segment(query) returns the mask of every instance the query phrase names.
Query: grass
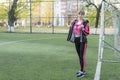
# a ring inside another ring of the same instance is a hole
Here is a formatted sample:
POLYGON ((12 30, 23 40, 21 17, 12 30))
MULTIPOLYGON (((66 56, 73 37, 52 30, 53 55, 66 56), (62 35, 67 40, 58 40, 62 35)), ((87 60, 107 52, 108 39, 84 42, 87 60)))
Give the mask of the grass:
MULTIPOLYGON (((50 27, 44 26, 40 27, 39 25, 39 27, 35 26, 36 27, 32 27, 32 32, 36 32, 47 33, 54 33, 52 32, 57 33, 67 33, 69 29, 69 27, 65 26, 61 26, 57 27, 59 26, 50 27)), ((30 32, 30 27, 28 26, 29 27, 24 27, 20 26, 22 27, 16 27, 14 28, 15 32, 30 32)), ((8 28, 6 27, 2 27, 1 29, 0 27, 0 32, 7 32, 8 30, 8 28)))
MULTIPOLYGON (((1 33, 0 36, 0 80, 93 80, 96 68, 97 61, 98 45, 98 36, 96 35, 90 35, 88 38, 88 45, 86 57, 87 61, 87 64, 86 69, 87 73, 85 77, 81 79, 80 79, 76 77, 76 73, 79 69, 79 66, 78 57, 74 47, 74 44, 71 43, 66 41, 67 34, 20 34, 10 33, 12 34, 5 33, 1 33)), ((105 69, 107 71, 106 67, 110 65, 114 66, 115 69, 117 67, 109 63, 103 63, 101 80, 110 80, 106 71, 104 74, 105 69), (107 78, 103 75, 106 74, 107 78)), ((120 78, 118 77, 112 80, 119 80, 120 78)), ((109 68, 112 69, 112 67, 109 68)), ((116 77, 118 75, 117 73, 116 77)))
POLYGON ((119 71, 120 71, 119 65, 120 67, 120 53, 114 51, 108 48, 104 48, 103 60, 106 60, 102 63, 102 67, 101 71, 102 69, 101 74, 101 80, 120 80, 120 75, 119 77, 120 73, 119 71), (112 61, 114 62, 109 62, 112 61), (107 59, 107 63, 106 61, 107 59), (119 62, 116 62, 117 61, 119 62))

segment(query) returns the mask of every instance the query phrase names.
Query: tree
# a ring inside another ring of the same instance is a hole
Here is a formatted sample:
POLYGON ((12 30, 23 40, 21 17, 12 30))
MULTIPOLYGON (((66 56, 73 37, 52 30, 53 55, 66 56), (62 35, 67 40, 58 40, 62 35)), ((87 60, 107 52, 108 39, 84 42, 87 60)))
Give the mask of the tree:
MULTIPOLYGON (((102 3, 104 1, 108 3, 110 3, 106 1, 108 0, 101 0, 99 4, 98 5, 92 2, 92 0, 86 0, 87 4, 86 7, 92 6, 96 8, 96 16, 95 29, 95 33, 96 35, 96 31, 98 27, 100 15, 101 11, 102 3)), ((115 0, 114 2, 118 1, 119 0, 115 0)))
POLYGON ((28 2, 26 1, 24 2, 19 2, 17 3, 17 7, 15 11, 15 18, 16 16, 15 20, 16 22, 19 18, 20 19, 23 17, 28 17, 29 15, 29 9, 28 2))
POLYGON ((0 3, 0 20, 7 20, 7 13, 5 12, 8 12, 8 8, 6 6, 5 7, 3 3, 0 3))
POLYGON ((12 32, 14 32, 14 22, 16 18, 15 15, 15 10, 17 7, 17 1, 19 0, 14 0, 11 8, 9 12, 8 13, 8 20, 9 30, 7 31, 12 32))
POLYGON ((94 8, 88 8, 86 9, 87 13, 86 11, 87 15, 84 17, 86 18, 90 21, 89 25, 92 27, 94 27, 96 19, 95 20, 96 14, 96 9, 94 8))
MULTIPOLYGON (((22 2, 18 0, 16 5, 16 9, 14 11, 14 19, 11 20, 14 20, 15 23, 16 21, 21 19, 24 18, 29 17, 29 5, 27 4, 29 4, 28 0, 26 0, 22 1, 22 2)), ((7 0, 5 1, 0 3, 0 19, 1 21, 5 21, 7 25, 8 22, 10 22, 10 17, 9 13, 10 15, 12 8, 13 4, 13 0, 7 0)), ((11 25, 7 26, 10 27, 10 26, 11 25)), ((10 24, 11 24, 12 23, 10 23, 10 24)))
POLYGON ((51 23, 52 23, 53 19, 52 16, 53 18, 53 2, 51 1, 52 2, 45 1, 47 2, 41 2, 41 11, 40 16, 44 18, 41 20, 41 23, 47 24, 47 25, 51 23))
POLYGON ((90 0, 86 0, 88 4, 87 7, 91 6, 91 5, 95 7, 96 9, 96 17, 95 28, 98 28, 98 26, 100 15, 102 5, 102 1, 104 0, 101 1, 99 5, 95 5, 97 4, 91 2, 90 0))
POLYGON ((99 22, 100 14, 102 5, 102 1, 104 0, 101 0, 100 4, 98 4, 98 5, 93 2, 91 1, 93 0, 86 0, 87 5, 86 6, 86 7, 90 7, 91 6, 95 8, 96 10, 96 15, 95 19, 96 17, 95 23, 95 27, 94 34, 98 33, 97 32, 97 30, 99 22))

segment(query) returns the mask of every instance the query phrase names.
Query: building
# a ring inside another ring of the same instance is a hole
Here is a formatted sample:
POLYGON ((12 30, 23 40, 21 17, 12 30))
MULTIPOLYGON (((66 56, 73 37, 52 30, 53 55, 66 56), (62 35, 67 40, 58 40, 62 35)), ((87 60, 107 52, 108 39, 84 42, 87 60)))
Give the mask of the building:
POLYGON ((69 25, 72 19, 76 17, 76 14, 83 2, 83 0, 55 0, 54 5, 54 26, 58 26, 56 25, 60 26, 69 25))

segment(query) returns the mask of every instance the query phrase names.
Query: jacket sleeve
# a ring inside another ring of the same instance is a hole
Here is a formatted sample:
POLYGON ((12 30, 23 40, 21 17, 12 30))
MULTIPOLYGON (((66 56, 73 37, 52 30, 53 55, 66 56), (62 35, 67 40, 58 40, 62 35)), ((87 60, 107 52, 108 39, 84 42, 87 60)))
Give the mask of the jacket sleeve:
POLYGON ((75 23, 76 20, 74 20, 71 24, 70 28, 69 29, 67 40, 68 41, 70 41, 72 37, 73 33, 73 27, 75 23))
POLYGON ((72 33, 72 27, 70 27, 68 34, 67 41, 69 41, 71 37, 72 33))
POLYGON ((84 29, 82 30, 85 36, 88 36, 90 31, 89 28, 89 21, 87 19, 84 23, 83 21, 84 29))
POLYGON ((88 23, 87 23, 83 31, 83 32, 87 37, 89 35, 89 31, 90 32, 88 23))

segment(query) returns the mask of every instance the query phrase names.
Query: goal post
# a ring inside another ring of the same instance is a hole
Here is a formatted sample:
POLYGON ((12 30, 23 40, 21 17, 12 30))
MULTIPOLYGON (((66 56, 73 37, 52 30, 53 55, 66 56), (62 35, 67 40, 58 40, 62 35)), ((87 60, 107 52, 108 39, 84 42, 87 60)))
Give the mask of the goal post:
POLYGON ((98 60, 103 60, 102 57, 103 57, 103 53, 107 53, 105 52, 107 51, 103 50, 107 48, 113 50, 113 52, 115 52, 119 53, 120 56, 120 10, 116 8, 117 7, 111 4, 112 3, 107 3, 103 1, 102 3, 101 16, 101 24, 100 28, 99 41, 98 57, 98 60))
POLYGON ((99 39, 99 43, 98 56, 98 61, 101 61, 102 59, 103 50, 104 48, 103 49, 104 44, 103 39, 104 41, 104 2, 102 2, 102 6, 101 17, 101 22, 100 26, 101 24, 100 29, 99 39))
MULTIPOLYGON (((101 15, 100 28, 99 39, 98 54, 98 61, 96 69, 96 74, 95 72, 94 80, 100 80, 100 76, 102 64, 103 61, 112 62, 120 62, 120 9, 119 11, 116 7, 115 9, 115 6, 108 2, 108 3, 104 1, 102 1, 101 15), (114 55, 115 53, 117 57, 112 56, 114 55), (109 58, 108 56, 109 54, 109 58)), ((120 4, 119 5, 120 7, 120 4)))
POLYGON ((101 21, 100 30, 99 39, 99 43, 98 56, 98 60, 95 74, 94 79, 95 80, 100 80, 100 76, 102 63, 103 52, 104 48, 103 49, 104 43, 103 39, 104 41, 104 0, 102 3, 102 8, 101 15, 102 13, 101 17, 101 21))

